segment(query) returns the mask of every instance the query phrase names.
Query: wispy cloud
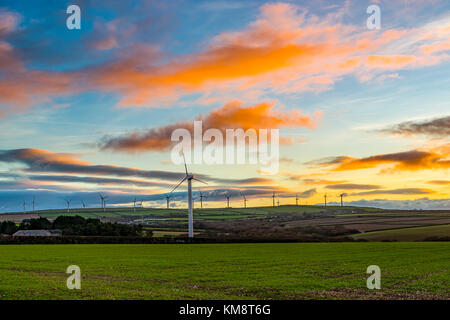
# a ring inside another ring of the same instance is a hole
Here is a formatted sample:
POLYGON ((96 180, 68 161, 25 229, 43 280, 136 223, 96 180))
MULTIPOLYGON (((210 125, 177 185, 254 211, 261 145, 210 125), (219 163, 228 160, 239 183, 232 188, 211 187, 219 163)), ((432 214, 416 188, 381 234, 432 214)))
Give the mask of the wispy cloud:
POLYGON ((366 190, 379 189, 382 187, 378 185, 364 184, 354 184, 348 183, 346 184, 338 184, 328 185, 324 188, 330 189, 345 190, 366 190))

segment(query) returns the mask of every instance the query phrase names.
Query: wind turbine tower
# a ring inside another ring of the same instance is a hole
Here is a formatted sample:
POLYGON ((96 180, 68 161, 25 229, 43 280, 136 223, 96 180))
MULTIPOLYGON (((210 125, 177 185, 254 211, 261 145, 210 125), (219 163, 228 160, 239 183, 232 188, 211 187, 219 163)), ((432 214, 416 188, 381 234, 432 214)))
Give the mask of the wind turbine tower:
POLYGON ((327 196, 325 193, 324 198, 324 202, 326 208, 327 205, 327 196))
POLYGON ((298 194, 296 194, 296 206, 298 206, 298 201, 299 197, 298 199, 298 194))
POLYGON ((226 196, 227 202, 227 208, 230 208, 229 203, 230 195, 228 195, 226 196))
POLYGON ((274 191, 272 196, 273 202, 273 207, 275 207, 275 193, 274 191))
POLYGON ((193 226, 193 208, 192 187, 192 180, 194 180, 202 183, 207 184, 207 183, 195 178, 193 174, 188 173, 188 171, 185 159, 184 154, 183 155, 185 170, 186 175, 185 176, 173 189, 171 193, 177 189, 183 182, 187 180, 188 184, 188 234, 189 238, 193 238, 194 237, 193 226))

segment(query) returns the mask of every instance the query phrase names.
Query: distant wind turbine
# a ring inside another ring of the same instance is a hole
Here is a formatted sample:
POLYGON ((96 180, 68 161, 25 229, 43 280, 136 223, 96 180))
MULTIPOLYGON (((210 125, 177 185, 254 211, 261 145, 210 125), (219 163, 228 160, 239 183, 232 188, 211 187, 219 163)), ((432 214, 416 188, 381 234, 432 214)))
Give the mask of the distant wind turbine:
POLYGON ((106 209, 106 204, 108 196, 104 196, 103 199, 103 210, 105 213, 106 209))
POLYGON ((247 200, 245 194, 241 192, 242 197, 243 195, 244 203, 244 208, 248 207, 246 206, 247 202, 247 200))
POLYGON ((136 197, 134 198, 133 207, 133 212, 137 211, 136 210, 136 197))
POLYGON ((203 198, 209 198, 207 196, 203 195, 202 191, 201 193, 200 191, 200 198, 201 210, 203 207, 203 198))
POLYGON ((192 208, 195 209, 195 201, 199 200, 197 199, 199 198, 192 198, 192 208))
POLYGON ((165 197, 166 199, 166 208, 169 209, 170 205, 170 197, 167 193, 165 197))
POLYGON ((327 205, 327 196, 325 193, 324 198, 324 204, 326 208, 327 205))
POLYGON ((296 206, 298 206, 298 201, 299 197, 298 199, 298 194, 296 194, 296 206))
POLYGON ((338 196, 341 198, 341 207, 343 207, 343 197, 347 195, 346 193, 343 193, 338 196))
POLYGON ((272 196, 273 202, 273 207, 275 207, 275 193, 274 191, 272 196))
POLYGON ((24 209, 23 210, 25 214, 26 212, 26 202, 24 199, 23 203, 23 207, 24 209))
POLYGON ((102 194, 99 194, 99 196, 101 199, 101 207, 103 210, 104 212, 105 210, 105 206, 106 208, 105 202, 107 201, 105 201, 107 198, 107 196, 103 196, 102 194))
POLYGON ((32 206, 33 213, 35 210, 35 197, 33 197, 32 206))
POLYGON ((83 208, 86 208, 85 202, 82 200, 81 200, 83 208))
POLYGON ((183 157, 185 169, 185 173, 186 173, 185 177, 172 189, 171 193, 177 189, 183 182, 187 180, 188 184, 188 232, 189 238, 193 238, 194 237, 193 226, 193 208, 192 187, 192 180, 194 180, 202 183, 207 184, 207 183, 195 178, 193 174, 188 173, 188 171, 184 155, 184 153, 183 152, 183 157))
POLYGON ((70 210, 70 202, 73 200, 69 199, 70 200, 66 199, 65 200, 67 204, 67 211, 69 214, 70 210))
POLYGON ((227 208, 230 208, 229 203, 230 196, 229 193, 226 197, 227 201, 227 208))

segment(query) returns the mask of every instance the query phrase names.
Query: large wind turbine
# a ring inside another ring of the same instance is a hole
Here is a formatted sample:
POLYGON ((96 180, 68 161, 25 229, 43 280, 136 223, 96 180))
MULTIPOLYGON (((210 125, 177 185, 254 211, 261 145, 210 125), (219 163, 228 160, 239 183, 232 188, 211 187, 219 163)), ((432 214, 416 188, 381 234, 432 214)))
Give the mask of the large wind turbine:
POLYGON ((187 180, 188 184, 188 232, 189 238, 193 238, 194 237, 193 228, 193 208, 192 187, 192 180, 195 180, 202 183, 207 184, 207 183, 195 178, 193 174, 188 173, 188 171, 185 159, 184 154, 183 155, 184 163, 186 176, 172 189, 171 193, 177 189, 183 182, 187 180))

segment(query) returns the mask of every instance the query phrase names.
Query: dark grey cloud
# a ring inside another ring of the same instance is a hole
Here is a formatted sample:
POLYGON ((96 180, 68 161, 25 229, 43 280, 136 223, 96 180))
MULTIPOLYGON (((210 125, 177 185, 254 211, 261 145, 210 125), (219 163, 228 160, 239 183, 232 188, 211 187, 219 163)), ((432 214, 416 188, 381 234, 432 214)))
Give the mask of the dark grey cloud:
POLYGON ((450 136, 450 116, 444 116, 444 117, 421 121, 410 121, 399 123, 383 129, 379 130, 380 132, 393 134, 404 135, 425 135, 433 137, 445 137, 450 136))
POLYGON ((351 196, 366 195, 412 195, 431 194, 436 192, 434 191, 429 189, 413 188, 399 188, 401 189, 380 190, 366 191, 364 192, 352 193, 351 196))
MULTIPOLYGON (((295 193, 289 192, 276 192, 276 196, 278 197, 285 198, 290 198, 295 197, 302 198, 304 199, 309 198, 317 194, 317 192, 316 188, 312 188, 307 190, 295 193)), ((272 193, 270 193, 270 196, 272 196, 272 193)))
POLYGON ((169 183, 155 182, 148 181, 127 179, 102 178, 94 177, 71 176, 65 175, 35 175, 26 177, 28 180, 37 181, 65 182, 72 183, 79 183, 102 184, 125 185, 131 185, 141 187, 169 187, 173 185, 169 183))
MULTIPOLYGON (((134 168, 108 165, 94 165, 76 160, 75 155, 69 154, 62 154, 36 149, 15 149, 11 150, 0 150, 0 162, 11 163, 20 163, 26 166, 22 171, 29 173, 51 172, 52 173, 65 173, 93 175, 110 175, 117 176, 138 177, 150 179, 161 179, 175 181, 179 180, 186 175, 182 172, 175 172, 156 170, 142 170, 134 168)), ((198 175, 200 177, 206 178, 208 176, 198 175)))

